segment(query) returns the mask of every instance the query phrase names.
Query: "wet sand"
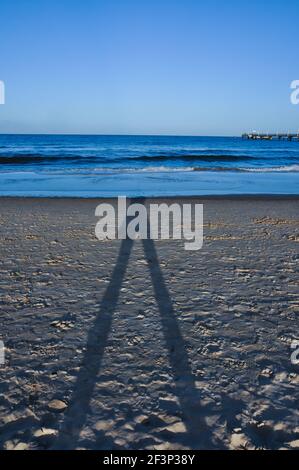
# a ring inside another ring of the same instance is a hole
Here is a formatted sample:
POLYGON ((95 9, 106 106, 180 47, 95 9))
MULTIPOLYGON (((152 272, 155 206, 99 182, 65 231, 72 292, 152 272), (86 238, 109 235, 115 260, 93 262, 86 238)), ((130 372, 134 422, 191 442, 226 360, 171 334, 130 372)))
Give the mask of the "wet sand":
MULTIPOLYGON (((190 252, 184 250, 184 240, 155 241, 149 240, 98 241, 95 237, 95 208, 101 200, 67 199, 25 199, 1 198, 0 221, 1 246, 0 271, 0 338, 5 344, 5 362, 0 368, 0 448, 5 449, 246 449, 299 449, 299 366, 291 363, 292 341, 298 339, 299 290, 298 285, 299 198, 224 197, 195 199, 204 205, 204 244, 202 250, 190 252)), ((196 202, 190 198, 175 201, 196 202)))

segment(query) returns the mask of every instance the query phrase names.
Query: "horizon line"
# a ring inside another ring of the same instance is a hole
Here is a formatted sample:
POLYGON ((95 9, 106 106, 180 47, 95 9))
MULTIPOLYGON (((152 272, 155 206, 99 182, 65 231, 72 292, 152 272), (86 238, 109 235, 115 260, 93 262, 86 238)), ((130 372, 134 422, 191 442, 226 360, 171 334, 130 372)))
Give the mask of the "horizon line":
POLYGON ((0 136, 10 135, 19 136, 19 135, 26 136, 93 136, 93 137, 97 136, 101 136, 106 137, 104 136, 127 137, 202 137, 209 138, 213 137, 228 138, 233 138, 242 137, 242 134, 238 135, 220 135, 216 134, 212 135, 196 134, 150 134, 152 133, 147 134, 139 133, 135 134, 119 133, 101 133, 97 134, 93 133, 52 133, 48 132, 26 133, 20 132, 22 133, 16 132, 0 132, 0 136))

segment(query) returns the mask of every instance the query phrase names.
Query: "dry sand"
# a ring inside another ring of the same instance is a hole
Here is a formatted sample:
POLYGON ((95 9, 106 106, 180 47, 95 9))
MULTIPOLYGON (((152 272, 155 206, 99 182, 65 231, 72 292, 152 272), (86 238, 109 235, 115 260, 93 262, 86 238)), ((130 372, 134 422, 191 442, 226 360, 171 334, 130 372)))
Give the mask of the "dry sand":
POLYGON ((291 363, 291 341, 299 338, 298 324, 299 302, 298 282, 299 198, 222 198, 199 199, 204 205, 204 245, 202 251, 185 252, 182 241, 98 241, 94 234, 96 219, 93 212, 100 200, 60 199, 55 200, 2 198, 0 214, 1 248, 0 306, 1 318, 0 338, 6 345, 6 362, 0 368, 0 446, 4 449, 210 449, 299 448, 299 367, 291 363))

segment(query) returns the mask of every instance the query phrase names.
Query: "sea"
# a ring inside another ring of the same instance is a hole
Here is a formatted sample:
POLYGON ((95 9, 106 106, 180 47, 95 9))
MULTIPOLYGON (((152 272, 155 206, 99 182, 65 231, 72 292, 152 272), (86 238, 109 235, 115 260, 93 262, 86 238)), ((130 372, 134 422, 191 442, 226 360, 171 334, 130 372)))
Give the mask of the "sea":
POLYGON ((11 135, 0 135, 0 196, 45 197, 113 197, 123 195, 130 197, 215 195, 299 195, 299 141, 271 140, 245 140, 239 137, 153 136, 101 135, 11 135))

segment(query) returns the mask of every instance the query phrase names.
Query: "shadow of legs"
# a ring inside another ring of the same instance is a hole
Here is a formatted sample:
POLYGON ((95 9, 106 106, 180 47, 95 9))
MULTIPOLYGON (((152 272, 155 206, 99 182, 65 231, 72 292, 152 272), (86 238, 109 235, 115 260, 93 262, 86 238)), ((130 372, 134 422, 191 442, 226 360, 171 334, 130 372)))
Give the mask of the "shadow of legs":
POLYGON ((89 412, 89 405, 100 369, 104 353, 112 323, 112 319, 118 300, 121 287, 125 274, 133 244, 133 240, 127 239, 122 241, 117 261, 113 271, 109 285, 102 300, 99 313, 89 331, 86 348, 69 406, 58 437, 53 448, 74 449, 78 440, 80 432, 85 424, 86 418, 89 412))
MULTIPOLYGON (((117 305, 122 284, 128 264, 134 241, 127 239, 122 241, 117 261, 108 287, 101 302, 100 310, 88 334, 86 349, 68 409, 58 437, 54 445, 55 449, 75 449, 80 433, 85 424, 87 416, 90 411, 90 403, 101 365, 112 323, 112 317, 117 305)), ((215 447, 212 434, 204 419, 204 410, 201 406, 199 393, 196 387, 185 345, 160 266, 154 242, 150 239, 143 240, 143 245, 149 268, 154 291, 161 318, 163 332, 168 350, 170 364, 172 368, 176 389, 176 394, 179 399, 185 425, 187 429, 186 445, 193 449, 210 449, 215 447)), ((222 448, 218 444, 217 448, 222 448)))
POLYGON ((194 449, 209 449, 215 447, 213 443, 212 435, 204 420, 204 412, 200 405, 200 395, 196 387, 185 345, 173 307, 171 299, 160 267, 155 245, 152 239, 143 240, 144 250, 147 260, 151 276, 154 291, 161 318, 163 332, 168 350, 170 364, 172 368, 176 389, 176 394, 180 402, 184 423, 187 429, 188 436, 186 442, 187 445, 194 449))

